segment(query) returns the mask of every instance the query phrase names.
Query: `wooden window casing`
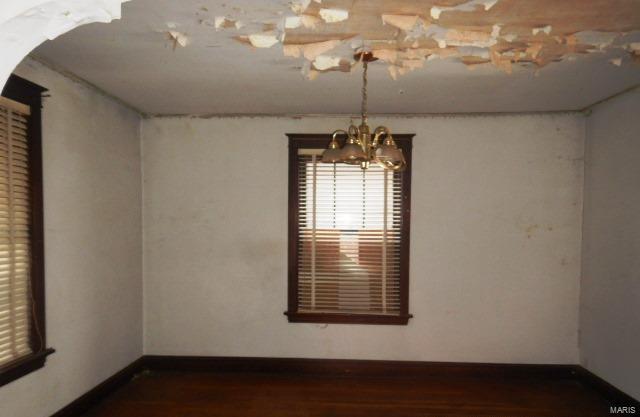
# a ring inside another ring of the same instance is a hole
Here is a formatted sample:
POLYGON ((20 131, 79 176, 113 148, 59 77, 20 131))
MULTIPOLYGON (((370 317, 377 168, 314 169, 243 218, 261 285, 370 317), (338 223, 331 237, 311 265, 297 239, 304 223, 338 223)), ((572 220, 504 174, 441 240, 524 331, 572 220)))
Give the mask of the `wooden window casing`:
POLYGON ((327 134, 289 134, 289 216, 288 249, 288 309, 286 313, 290 322, 379 324, 405 325, 411 317, 409 313, 409 268, 411 165, 412 135, 393 135, 407 161, 407 169, 399 173, 385 172, 375 164, 363 175, 359 167, 342 164, 324 164, 318 160, 332 137, 327 134), (350 202, 352 197, 363 206, 361 215, 356 219, 363 224, 358 228, 336 224, 337 215, 352 215, 354 209, 350 202), (351 196, 353 186, 342 186, 341 179, 363 189, 351 196), (346 207, 342 213, 339 208, 331 208, 342 204, 346 207), (371 188, 367 194, 367 183, 371 188))
POLYGON ((46 347, 45 321, 44 254, 42 176, 41 112, 43 88, 19 77, 12 75, 7 83, 0 101, 0 200, 0 259, 0 322, 0 386, 19 378, 44 366, 47 356, 54 351, 46 347))

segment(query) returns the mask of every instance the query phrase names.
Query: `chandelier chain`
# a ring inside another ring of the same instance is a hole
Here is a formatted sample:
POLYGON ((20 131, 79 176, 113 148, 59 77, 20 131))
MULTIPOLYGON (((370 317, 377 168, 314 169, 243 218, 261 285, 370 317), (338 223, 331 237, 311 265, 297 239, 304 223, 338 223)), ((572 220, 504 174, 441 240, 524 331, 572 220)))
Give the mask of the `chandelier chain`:
POLYGON ((362 97, 362 107, 361 105, 362 113, 362 118, 363 122, 366 121, 367 117, 367 86, 368 80, 367 76, 368 68, 368 62, 365 60, 363 60, 363 67, 364 69, 363 74, 362 97))

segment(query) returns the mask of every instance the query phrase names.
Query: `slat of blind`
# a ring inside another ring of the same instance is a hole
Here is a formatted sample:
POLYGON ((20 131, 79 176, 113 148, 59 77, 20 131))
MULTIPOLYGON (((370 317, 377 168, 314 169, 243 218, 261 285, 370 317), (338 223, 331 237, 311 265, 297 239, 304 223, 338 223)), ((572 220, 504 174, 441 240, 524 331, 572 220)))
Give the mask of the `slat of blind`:
MULTIPOLYGON (((2 297, 4 293, 9 291, 11 283, 7 281, 0 283, 0 297, 2 297)), ((24 285, 26 285, 24 283, 28 282, 28 280, 25 276, 21 276, 16 278, 17 283, 14 287, 19 288, 24 285)))
MULTIPOLYGON (((380 240, 384 237, 381 235, 376 238, 359 239, 354 243, 352 242, 345 243, 343 240, 340 247, 341 253, 346 254, 352 253, 357 254, 359 258, 371 256, 377 257, 379 254, 372 250, 381 246, 380 240), (363 251, 363 249, 371 249, 367 252, 363 251)), ((329 237, 324 239, 308 239, 300 240, 299 244, 303 245, 311 245, 314 241, 317 246, 317 254, 327 253, 333 255, 335 251, 334 242, 336 246, 341 243, 339 240, 331 240, 329 237)), ((398 247, 399 240, 394 240, 391 244, 398 247)))
MULTIPOLYGON (((11 334, 13 331, 12 327, 7 324, 8 325, 0 326, 0 344, 5 343, 3 342, 7 341, 11 340, 11 334)), ((18 322, 18 327, 25 327, 28 325, 26 317, 18 322)))
MULTIPOLYGON (((0 326, 0 344, 2 344, 11 340, 11 334, 13 331, 12 327, 6 326, 0 326)), ((26 327, 27 325, 27 321, 28 320, 24 319, 22 321, 22 325, 18 327, 26 327)))
MULTIPOLYGON (((27 350, 25 353, 28 353, 28 337, 24 336, 26 337, 22 337, 16 338, 16 349, 18 352, 22 352, 26 350, 27 350)), ((11 343, 9 340, 8 343, 2 343, 5 341, 0 341, 0 346, 6 345, 10 345, 11 343)))
MULTIPOLYGON (((318 293, 322 292, 327 293, 335 290, 336 284, 339 284, 341 288, 345 293, 347 295, 351 294, 352 295, 356 294, 357 291, 361 290, 363 286, 365 286, 372 289, 376 288, 378 290, 385 288, 389 290, 396 290, 400 287, 388 285, 384 288, 380 285, 370 281, 365 281, 358 283, 354 281, 346 284, 339 281, 338 282, 334 281, 333 282, 321 281, 314 284, 318 293)), ((301 287, 307 286, 309 287, 313 284, 309 281, 305 283, 301 283, 301 287)), ((364 294, 364 296, 369 296, 369 294, 364 294)))
MULTIPOLYGON (((351 275, 356 276, 358 272, 362 272, 360 275, 368 276, 372 271, 381 271, 382 269, 381 265, 373 264, 369 264, 366 269, 365 269, 351 261, 349 262, 346 261, 342 262, 326 262, 322 264, 316 262, 316 267, 314 275, 316 277, 322 276, 322 269, 331 270, 332 267, 340 268, 341 272, 351 272, 351 275)), ((312 261, 308 260, 301 264, 301 269, 311 268, 313 263, 312 261)), ((370 261, 375 263, 378 259, 367 258, 369 259, 359 259, 359 261, 363 262, 370 261)), ((388 269, 393 269, 394 266, 400 267, 395 262, 388 266, 388 269)), ((302 271, 300 276, 304 276, 304 271, 302 271)))
POLYGON ((31 352, 29 341, 30 330, 30 195, 27 129, 29 107, 0 97, 0 366, 31 352))
MULTIPOLYGON (((341 293, 339 301, 344 302, 350 300, 356 302, 370 302, 372 298, 371 294, 361 294, 354 291, 350 293, 341 293)), ((317 291, 319 292, 315 295, 316 299, 316 302, 320 302, 323 300, 331 302, 335 301, 336 299, 333 292, 327 290, 323 292, 317 291)), ((399 293, 399 291, 386 291, 390 293, 390 294, 399 293)), ((378 290, 380 294, 384 294, 384 291, 379 290, 378 290)))
MULTIPOLYGON (((340 313, 346 311, 350 311, 359 310, 364 313, 368 311, 377 313, 382 312, 387 312, 391 314, 398 314, 400 309, 399 303, 390 303, 385 307, 382 306, 380 295, 373 297, 358 301, 357 300, 334 297, 330 299, 320 299, 316 300, 316 304, 313 308, 307 305, 301 305, 301 309, 313 311, 315 309, 325 310, 330 308, 335 310, 335 312, 340 313)), ((304 299, 299 300, 304 302, 304 299)))
MULTIPOLYGON (((348 272, 352 271, 349 275, 362 275, 369 276, 372 270, 380 270, 381 266, 378 262, 381 262, 381 259, 375 258, 356 258, 358 259, 345 260, 338 262, 325 262, 317 267, 322 267, 330 271, 332 266, 339 267, 341 272, 348 272), (357 274, 357 272, 361 272, 361 274, 357 274)), ((387 266, 395 266, 399 264, 396 261, 387 266)), ((308 261, 301 266, 305 267, 308 263, 308 261)))
POLYGON ((25 311, 25 313, 17 315, 15 319, 8 316, 0 321, 0 325, 7 327, 13 332, 16 327, 20 327, 26 323, 28 327, 28 315, 25 311))
MULTIPOLYGON (((5 110, 10 110, 14 113, 27 116, 30 115, 30 107, 22 103, 0 96, 0 108, 5 110)), ((6 118, 2 120, 6 121, 6 118)))
MULTIPOLYGON (((25 283, 22 283, 17 285, 12 288, 16 292, 13 294, 27 293, 28 289, 29 290, 28 286, 25 280, 25 283)), ((2 303, 6 300, 9 301, 10 299, 9 295, 8 295, 10 287, 7 285, 4 289, 0 289, 0 303, 2 303)))
MULTIPOLYGON (((303 306, 300 308, 312 310, 316 308, 323 309, 330 307, 336 308, 338 310, 352 310, 356 309, 373 310, 377 312, 386 312, 399 311, 400 307, 399 303, 388 303, 386 306, 382 304, 383 299, 378 292, 378 295, 374 297, 359 298, 351 298, 343 297, 337 298, 333 295, 328 295, 325 297, 318 297, 316 300, 316 304, 312 307, 303 306)), ((301 299, 300 301, 310 302, 309 300, 301 299)))
MULTIPOLYGON (((326 285, 334 283, 339 284, 344 288, 346 288, 350 285, 359 285, 366 284, 370 286, 383 286, 379 278, 380 277, 371 277, 371 275, 353 275, 346 276, 332 275, 330 279, 329 275, 323 276, 316 276, 312 282, 310 275, 306 276, 306 280, 311 285, 326 285)), ((387 286, 398 285, 395 283, 386 283, 387 286)), ((305 280, 301 280, 301 284, 304 286, 305 280)))
MULTIPOLYGON (((382 237, 382 235, 373 238, 359 239, 356 245, 352 245, 346 244, 342 246, 342 253, 351 252, 358 252, 361 248, 374 247, 379 247, 379 241, 382 237)), ((306 239, 301 241, 302 244, 309 244, 312 242, 319 243, 323 246, 317 249, 317 253, 327 252, 333 254, 333 249, 330 244, 335 241, 328 238, 324 239, 306 239)), ((368 254, 364 253, 359 256, 364 257, 368 254)))
MULTIPOLYGON (((316 274, 312 281, 310 273, 302 278, 301 283, 303 283, 304 279, 316 286, 329 283, 340 284, 343 289, 352 283, 355 285, 361 285, 365 283, 370 286, 382 286, 379 275, 382 273, 382 269, 380 268, 372 271, 350 273, 351 271, 345 271, 339 270, 336 274, 323 276, 316 274)), ((398 285, 393 282, 389 282, 385 286, 398 285)), ((388 273, 392 274, 398 271, 396 270, 389 270, 388 273)))
POLYGON ((362 171, 359 167, 340 164, 324 164, 319 161, 321 151, 301 149, 298 153, 299 202, 298 213, 298 309, 302 312, 332 312, 360 314, 400 314, 400 250, 402 235, 402 176, 372 165, 367 171, 362 171))
MULTIPOLYGON (((0 326, 7 326, 11 325, 11 318, 8 314, 8 313, 4 316, 0 315, 0 326)), ((16 318, 15 317, 15 322, 20 323, 24 320, 28 320, 28 315, 26 311, 21 312, 23 313, 18 314, 16 318)))
POLYGON ((10 302, 16 304, 16 300, 13 298, 23 298, 21 297, 16 297, 27 293, 27 289, 25 285, 20 285, 20 283, 16 284, 15 282, 11 284, 9 290, 4 293, 5 294, 0 294, 0 305, 6 302, 10 302))
POLYGON ((10 345, 15 344, 19 345, 23 344, 28 341, 28 336, 24 335, 19 335, 21 336, 10 336, 5 344, 10 345))
POLYGON ((22 319, 23 320, 27 320, 28 319, 28 315, 26 311, 25 312, 19 313, 17 313, 14 318, 8 314, 5 316, 0 316, 0 324, 6 324, 12 327, 13 328, 15 324, 16 323, 20 323, 22 319))

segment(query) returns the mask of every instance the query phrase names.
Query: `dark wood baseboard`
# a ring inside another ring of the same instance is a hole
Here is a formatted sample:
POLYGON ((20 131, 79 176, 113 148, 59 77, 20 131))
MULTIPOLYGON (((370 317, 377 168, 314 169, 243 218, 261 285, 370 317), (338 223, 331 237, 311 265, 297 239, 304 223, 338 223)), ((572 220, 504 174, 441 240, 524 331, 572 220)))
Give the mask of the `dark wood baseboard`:
POLYGON ((640 413, 640 402, 617 388, 611 384, 581 366, 576 366, 576 372, 578 379, 600 393, 612 406, 628 406, 635 407, 636 412, 640 413))
POLYGON ((287 358, 237 357, 170 356, 147 355, 142 357, 100 384, 50 417, 78 417, 111 393, 128 382, 137 374, 145 371, 160 372, 164 371, 187 372, 232 372, 340 376, 421 378, 436 377, 501 378, 499 377, 538 379, 571 379, 579 381, 589 386, 596 391, 613 406, 640 407, 638 401, 578 365, 516 364, 395 361, 287 358))
POLYGON ((498 377, 502 376, 517 377, 573 378, 575 374, 575 365, 567 365, 468 363, 400 361, 286 358, 236 357, 162 356, 144 356, 144 366, 148 369, 154 371, 223 372, 279 373, 314 375, 384 377, 426 377, 454 375, 468 377, 498 377))
POLYGON ((113 392, 130 381, 138 373, 144 371, 143 362, 143 358, 139 358, 131 364, 118 372, 66 406, 50 417, 77 417, 82 415, 92 407, 113 392))

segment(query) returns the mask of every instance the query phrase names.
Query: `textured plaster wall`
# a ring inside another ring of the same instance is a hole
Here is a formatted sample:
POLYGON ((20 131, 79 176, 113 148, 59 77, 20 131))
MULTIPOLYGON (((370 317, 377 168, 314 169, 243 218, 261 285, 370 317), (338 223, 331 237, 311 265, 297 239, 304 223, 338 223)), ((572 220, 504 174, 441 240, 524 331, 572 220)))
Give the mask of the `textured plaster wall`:
POLYGON ((640 399, 640 161, 640 120, 637 115, 640 110, 640 89, 630 92, 597 106, 587 121, 585 202, 580 321, 581 364, 635 398, 640 399))
POLYGON ((45 99, 43 113, 43 151, 46 299, 47 337, 49 346, 56 349, 43 368, 0 388, 0 417, 41 417, 50 415, 141 356, 142 348, 141 213, 141 177, 138 133, 140 117, 134 112, 84 86, 70 80, 28 59, 17 69, 17 74, 49 89, 50 97, 45 99))
POLYGON ((287 289, 287 141, 283 133, 328 131, 348 125, 348 118, 156 118, 142 121, 143 173, 145 353, 154 354, 210 355, 543 363, 577 363, 583 164, 584 117, 576 114, 547 115, 479 116, 373 119, 372 124, 386 124, 399 133, 416 133, 414 148, 411 255, 410 312, 416 315, 407 326, 385 326, 288 324, 285 315, 287 289))

